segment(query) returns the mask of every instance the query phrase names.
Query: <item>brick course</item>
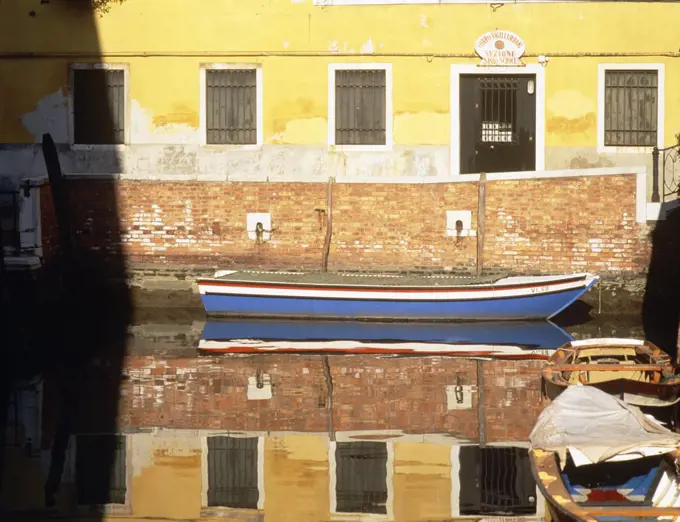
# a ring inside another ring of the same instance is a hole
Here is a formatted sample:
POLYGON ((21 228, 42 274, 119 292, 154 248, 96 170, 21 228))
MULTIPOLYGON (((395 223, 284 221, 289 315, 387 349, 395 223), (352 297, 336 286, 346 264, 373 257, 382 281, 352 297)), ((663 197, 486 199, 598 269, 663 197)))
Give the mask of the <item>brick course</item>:
MULTIPOLYGON (((125 359, 118 409, 118 423, 121 428, 163 427, 167 428, 323 432, 329 429, 329 395, 321 357, 315 356, 269 354, 265 356, 166 358, 143 356, 129 356, 125 359), (273 387, 271 400, 248 400, 247 395, 248 378, 256 375, 258 371, 270 375, 273 387)), ((397 357, 362 356, 328 357, 332 380, 333 423, 335 431, 376 430, 402 430, 408 433, 448 433, 457 438, 477 441, 479 434, 477 393, 473 394, 472 409, 447 410, 446 385, 477 384, 477 364, 483 364, 485 401, 484 408, 487 441, 526 440, 543 406, 540 385, 541 361, 483 361, 437 357, 397 357)), ((99 427, 98 412, 106 383, 106 373, 100 365, 82 386, 79 430, 96 431, 99 427)))
MULTIPOLYGON (((326 229, 321 211, 326 209, 326 183, 266 182, 165 182, 70 179, 67 185, 78 241, 89 250, 109 255, 123 253, 129 263, 173 266, 314 269, 320 266, 326 229), (271 212, 274 230, 270 241, 258 244, 246 236, 246 213, 271 212)), ((523 273, 583 271, 640 273, 648 263, 649 242, 647 226, 635 222, 636 176, 618 175, 487 182, 485 268, 523 273)), ((472 210, 475 229, 477 215, 477 182, 428 184, 338 183, 333 186, 333 232, 328 269, 372 270, 472 270, 476 263, 476 238, 446 237, 446 210, 472 210)))

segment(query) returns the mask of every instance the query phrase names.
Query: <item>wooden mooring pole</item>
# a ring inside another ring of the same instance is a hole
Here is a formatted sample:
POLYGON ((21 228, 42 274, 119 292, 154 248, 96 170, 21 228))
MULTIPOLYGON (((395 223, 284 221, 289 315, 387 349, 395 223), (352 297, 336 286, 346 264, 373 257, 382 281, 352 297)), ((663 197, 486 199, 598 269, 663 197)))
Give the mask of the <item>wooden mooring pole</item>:
POLYGON ((486 173, 481 172, 478 187, 478 198, 477 221, 477 259, 476 274, 478 277, 482 275, 484 261, 483 256, 484 250, 485 228, 486 189, 486 173))
POLYGON ((328 261, 332 235, 332 215, 333 193, 333 185, 335 180, 334 177, 329 177, 327 187, 327 198, 326 221, 326 232, 324 240, 321 268, 323 272, 327 272, 328 266, 328 261))

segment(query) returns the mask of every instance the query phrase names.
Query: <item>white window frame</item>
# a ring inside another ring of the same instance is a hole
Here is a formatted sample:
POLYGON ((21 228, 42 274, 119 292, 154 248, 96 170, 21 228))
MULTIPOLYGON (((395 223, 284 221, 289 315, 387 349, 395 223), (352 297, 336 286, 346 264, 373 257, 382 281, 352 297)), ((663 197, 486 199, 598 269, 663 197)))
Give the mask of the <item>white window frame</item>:
POLYGON ((523 67, 482 67, 472 64, 453 64, 451 68, 450 109, 451 121, 450 134, 451 138, 450 145, 450 173, 453 178, 465 178, 473 174, 460 174, 460 79, 462 75, 498 75, 502 74, 523 75, 535 75, 536 80, 535 91, 536 114, 535 145, 535 168, 532 172, 545 171, 545 125, 546 121, 545 110, 545 68, 538 64, 528 64, 523 67))
POLYGON ((258 491, 258 499, 257 510, 216 506, 208 506, 209 473, 208 472, 208 445, 207 440, 209 437, 222 436, 237 438, 256 438, 252 434, 248 434, 243 432, 235 433, 227 431, 218 431, 214 432, 209 432, 200 436, 201 454, 201 516, 213 517, 216 514, 222 514, 226 515, 236 512, 259 512, 264 510, 265 500, 265 474, 264 470, 265 448, 265 436, 257 436, 257 469, 258 491))
MULTIPOLYGON (((356 521, 381 520, 386 522, 394 520, 394 449, 392 441, 374 440, 370 440, 370 442, 385 442, 387 452, 386 473, 386 487, 387 491, 386 514, 353 513, 337 512, 337 498, 336 493, 337 480, 336 441, 329 441, 328 461, 329 465, 329 494, 331 519, 335 521, 356 521)), ((338 442, 362 442, 361 438, 349 438, 349 433, 347 437, 338 436, 338 442)))
MULTIPOLYGON (((478 444, 463 444, 457 445, 455 444, 451 446, 450 455, 450 465, 451 497, 451 518, 457 518, 470 515, 460 515, 460 492, 461 488, 460 475, 460 448, 463 446, 478 446, 478 444)), ((545 512, 545 499, 538 484, 536 484, 535 502, 536 508, 536 515, 526 515, 526 520, 544 520, 545 512)), ((486 446, 505 447, 521 447, 529 449, 530 447, 529 443, 516 441, 517 442, 497 442, 486 446)), ((511 519, 513 520, 517 519, 522 520, 522 516, 516 516, 511 519)), ((483 515, 478 515, 479 519, 483 519, 483 515)), ((476 514, 471 517, 477 517, 476 514)))
POLYGON ((130 144, 131 126, 130 81, 129 64, 125 63, 71 63, 69 69, 68 116, 69 114, 68 129, 68 138, 69 144, 72 150, 123 150, 130 144), (75 71, 80 70, 95 70, 93 69, 122 70, 124 73, 124 115, 125 119, 124 138, 124 144, 79 144, 75 143, 74 124, 74 82, 75 71))
POLYGON ((606 71, 626 70, 647 71, 656 71, 658 75, 657 82, 657 147, 663 148, 664 144, 665 110, 665 64, 661 63, 604 63, 598 65, 598 96, 597 119, 597 147, 598 153, 622 154, 650 154, 654 147, 634 146, 605 146, 605 75, 606 71))
POLYGON ((200 108, 199 123, 200 143, 202 147, 220 150, 258 150, 262 148, 264 140, 263 118, 263 68, 261 63, 202 63, 199 67, 200 108), (256 144, 207 144, 207 91, 206 70, 256 70, 256 144))
POLYGON ((394 145, 393 136, 393 98, 392 63, 363 63, 333 63, 329 64, 328 73, 328 145, 330 150, 351 152, 354 151, 363 152, 378 151, 391 151, 394 145), (335 143, 336 137, 336 123, 335 112, 336 100, 335 96, 336 90, 336 71, 343 70, 372 70, 370 69, 385 70, 385 145, 338 145, 335 143))

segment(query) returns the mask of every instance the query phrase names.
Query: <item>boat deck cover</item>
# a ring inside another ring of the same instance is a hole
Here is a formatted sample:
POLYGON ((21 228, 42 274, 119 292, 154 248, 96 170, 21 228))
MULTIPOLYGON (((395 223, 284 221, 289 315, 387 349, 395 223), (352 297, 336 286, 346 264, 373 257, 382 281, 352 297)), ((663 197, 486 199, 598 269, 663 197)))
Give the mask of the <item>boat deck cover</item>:
POLYGON ((438 274, 434 275, 416 274, 372 274, 350 273, 298 272, 239 271, 230 272, 225 270, 225 274, 216 274, 215 280, 231 282, 289 283, 294 284, 357 286, 393 286, 416 287, 457 286, 491 284, 505 277, 499 274, 479 277, 474 276, 438 274))

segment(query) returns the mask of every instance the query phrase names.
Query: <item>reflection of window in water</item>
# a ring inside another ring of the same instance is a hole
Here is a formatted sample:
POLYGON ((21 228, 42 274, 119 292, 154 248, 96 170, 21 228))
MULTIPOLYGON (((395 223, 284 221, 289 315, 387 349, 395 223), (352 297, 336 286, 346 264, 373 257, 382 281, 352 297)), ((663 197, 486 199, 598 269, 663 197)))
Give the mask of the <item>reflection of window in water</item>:
POLYGON ((507 515, 536 515, 536 486, 532 472, 527 448, 517 447, 497 447, 461 446, 460 451, 460 515, 484 515, 488 514, 507 515))
POLYGON ((208 506, 249 509, 257 509, 259 497, 258 484, 258 438, 237 438, 225 436, 215 436, 207 438, 208 450, 208 506))
POLYGON ((337 442, 336 447, 336 513, 358 513, 387 514, 387 444, 383 442, 337 442))
POLYGON ((489 143, 511 143, 516 141, 516 134, 514 130, 516 126, 517 108, 517 93, 519 89, 519 78, 514 77, 480 78, 481 102, 481 141, 489 143))
POLYGON ((78 504, 82 506, 89 505, 126 504, 127 479, 126 452, 125 436, 105 434, 89 435, 76 436, 76 476, 78 504), (103 457, 107 457, 113 453, 113 461, 110 470, 106 470, 102 465, 103 457))

